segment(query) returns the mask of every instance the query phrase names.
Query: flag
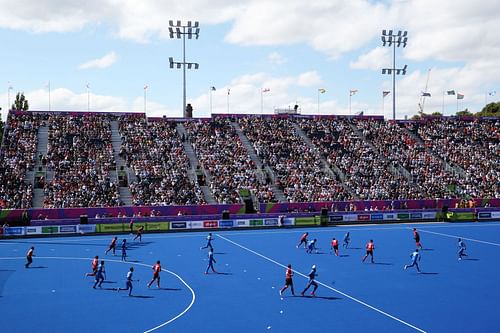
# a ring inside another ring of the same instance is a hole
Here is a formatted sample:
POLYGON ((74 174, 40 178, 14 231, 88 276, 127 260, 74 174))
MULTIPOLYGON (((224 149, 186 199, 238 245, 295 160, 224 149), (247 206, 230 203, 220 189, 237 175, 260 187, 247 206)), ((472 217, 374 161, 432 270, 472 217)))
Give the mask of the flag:
POLYGON ((464 94, 457 93, 457 100, 460 99, 464 99, 464 94))
POLYGON ((262 92, 269 92, 270 90, 270 88, 266 88, 262 89, 262 92))
POLYGON ((453 90, 449 90, 448 92, 447 90, 447 95, 455 95, 455 91, 453 90))
POLYGON ((88 89, 90 89, 90 85, 88 82, 86 85, 87 90, 88 89))
POLYGON ((422 96, 425 97, 431 97, 431 93, 427 92, 422 92, 422 96))
POLYGON ((230 95, 230 89, 228 87, 227 94, 228 95, 230 95))
POLYGON ((359 91, 357 89, 353 89, 351 90, 350 91, 350 96, 356 95, 355 94, 359 91))
POLYGON ((383 91, 383 97, 385 97, 390 94, 390 91, 383 91))
POLYGON ((322 88, 321 88, 317 90, 319 91, 318 92, 322 94, 326 92, 326 89, 322 88))
POLYGON ((211 88, 211 91, 216 91, 216 89, 213 85, 211 88))
POLYGON ((496 94, 496 91, 492 91, 488 93, 488 95, 493 96, 497 95, 496 94))
POLYGON ((147 85, 146 85, 144 86, 144 90, 146 90, 150 87, 147 85))

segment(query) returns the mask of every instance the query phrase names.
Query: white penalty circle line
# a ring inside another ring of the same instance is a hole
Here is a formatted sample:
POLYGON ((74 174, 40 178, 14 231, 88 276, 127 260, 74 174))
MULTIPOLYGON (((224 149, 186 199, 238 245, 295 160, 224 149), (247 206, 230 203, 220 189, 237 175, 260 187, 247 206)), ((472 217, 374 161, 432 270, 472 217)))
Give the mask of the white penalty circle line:
POLYGON ((471 238, 463 237, 464 236, 459 236, 448 234, 437 232, 421 229, 418 230, 425 233, 428 233, 443 236, 451 238, 459 238, 470 241, 480 243, 496 246, 500 247, 500 244, 492 242, 484 241, 471 238))
MULTIPOLYGON (((382 314, 407 326, 416 330, 423 333, 427 333, 427 332, 405 321, 387 313, 381 310, 358 299, 343 292, 330 286, 319 281, 314 280, 319 284, 333 291, 354 301, 373 310, 382 314)), ((225 237, 217 233, 217 236, 241 248, 258 256, 279 266, 283 268, 287 268, 288 267, 268 257, 248 248, 225 237)), ((308 276, 298 271, 293 272, 303 277, 308 278, 308 276)))
MULTIPOLYGON (((173 275, 177 278, 191 291, 192 297, 190 304, 180 313, 174 317, 167 321, 150 329, 144 331, 144 333, 152 332, 167 325, 176 320, 185 314, 193 305, 195 301, 196 297, 194 290, 176 273, 166 269, 162 267, 162 271, 166 272, 173 275)), ((69 260, 91 260, 94 258, 72 257, 42 257, 36 256, 36 258, 41 259, 69 260)), ((152 266, 147 264, 142 263, 130 262, 112 259, 107 259, 104 261, 126 264, 142 266, 150 268, 152 266)), ((0 257, 0 260, 11 260, 15 259, 17 260, 21 259, 25 259, 25 257, 0 257)))

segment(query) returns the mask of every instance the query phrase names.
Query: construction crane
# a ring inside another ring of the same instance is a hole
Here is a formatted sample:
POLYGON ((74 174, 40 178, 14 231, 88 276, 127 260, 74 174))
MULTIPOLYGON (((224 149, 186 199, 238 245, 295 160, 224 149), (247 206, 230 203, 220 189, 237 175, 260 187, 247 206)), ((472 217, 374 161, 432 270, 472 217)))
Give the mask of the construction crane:
POLYGON ((425 101, 425 97, 426 99, 427 95, 423 93, 427 93, 428 86, 430 75, 431 69, 428 69, 427 78, 425 88, 422 93, 420 97, 420 100, 418 104, 419 108, 419 112, 422 114, 424 113, 425 101))

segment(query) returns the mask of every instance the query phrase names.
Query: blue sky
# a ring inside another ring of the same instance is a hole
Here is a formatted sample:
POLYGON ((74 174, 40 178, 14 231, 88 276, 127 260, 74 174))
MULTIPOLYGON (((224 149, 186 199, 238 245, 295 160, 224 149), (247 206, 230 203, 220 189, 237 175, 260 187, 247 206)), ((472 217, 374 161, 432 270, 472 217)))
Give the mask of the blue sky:
POLYGON ((305 114, 352 114, 361 112, 392 117, 392 93, 386 97, 382 113, 382 90, 392 90, 391 76, 381 75, 381 68, 391 66, 391 49, 381 47, 380 34, 382 29, 400 29, 409 31, 408 48, 396 50, 397 67, 408 65, 408 75, 397 77, 397 119, 416 114, 421 94, 429 77, 428 91, 433 96, 425 99, 425 112, 443 111, 447 115, 456 113, 457 97, 445 95, 443 108, 443 92, 451 89, 466 96, 457 106, 478 112, 486 102, 496 101, 498 95, 486 94, 500 89, 500 38, 496 36, 500 12, 496 1, 484 0, 480 5, 462 1, 363 1, 319 0, 312 2, 300 0, 242 0, 237 2, 226 0, 113 1, 109 0, 81 2, 48 0, 0 1, 0 38, 4 45, 0 70, 0 104, 4 120, 9 97, 12 103, 16 91, 24 91, 32 110, 47 110, 49 102, 47 81, 50 81, 51 110, 87 110, 87 83, 90 88, 90 110, 95 111, 144 111, 144 85, 149 85, 146 94, 148 116, 182 116, 182 70, 168 68, 168 57, 182 60, 182 41, 168 38, 168 19, 199 20, 201 28, 200 39, 186 40, 187 60, 200 63, 199 70, 187 70, 187 102, 193 105, 195 118, 210 115, 210 86, 218 88, 212 94, 212 110, 215 114, 228 112, 227 88, 232 90, 229 96, 229 111, 235 113, 272 113, 275 108, 286 108, 298 103, 305 114), (349 92, 352 88, 359 90, 352 97, 349 109, 349 92), (321 87, 327 90, 321 95, 318 109, 318 91, 321 87), (261 93, 263 88, 269 88, 269 92, 261 93))

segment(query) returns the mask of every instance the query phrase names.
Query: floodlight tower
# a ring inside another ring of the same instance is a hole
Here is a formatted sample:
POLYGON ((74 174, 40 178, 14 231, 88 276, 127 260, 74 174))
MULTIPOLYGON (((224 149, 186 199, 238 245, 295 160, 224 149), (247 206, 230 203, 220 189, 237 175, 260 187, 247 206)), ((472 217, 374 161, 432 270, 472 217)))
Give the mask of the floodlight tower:
POLYGON ((174 68, 174 66, 179 69, 182 67, 183 69, 183 113, 184 117, 187 117, 186 108, 186 65, 188 69, 198 69, 200 64, 196 63, 186 62, 186 35, 190 39, 194 38, 198 39, 200 30, 198 21, 192 22, 188 20, 186 25, 182 25, 181 21, 177 20, 175 24, 173 20, 169 20, 169 30, 170 38, 175 38, 180 39, 182 35, 183 43, 183 62, 174 62, 173 58, 169 57, 170 68, 174 68))
POLYGON ((396 98, 395 87, 395 75, 406 75, 407 65, 402 68, 396 68, 395 57, 395 53, 396 47, 406 47, 408 38, 407 37, 408 32, 399 30, 398 32, 393 34, 393 30, 388 30, 390 31, 383 30, 381 38, 384 46, 393 47, 393 59, 392 68, 386 68, 382 69, 382 74, 388 74, 393 76, 393 92, 392 96, 393 100, 393 121, 396 117, 395 112, 396 108, 395 103, 396 98))

